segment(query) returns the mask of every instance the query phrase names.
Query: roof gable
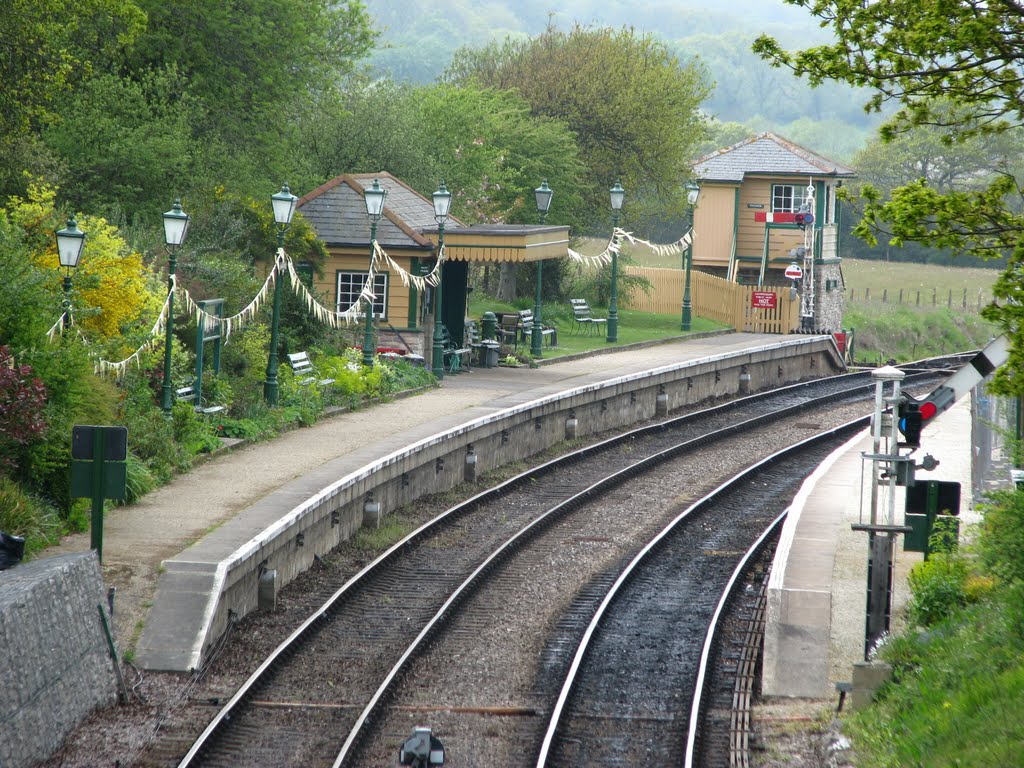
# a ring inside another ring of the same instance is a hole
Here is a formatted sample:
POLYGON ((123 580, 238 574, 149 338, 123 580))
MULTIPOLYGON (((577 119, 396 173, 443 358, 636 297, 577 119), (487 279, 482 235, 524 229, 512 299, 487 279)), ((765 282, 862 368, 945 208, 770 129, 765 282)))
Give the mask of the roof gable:
MULTIPOLYGON (((433 249, 431 241, 423 235, 423 231, 437 228, 432 201, 421 195, 387 172, 373 174, 344 174, 334 178, 300 198, 297 207, 311 224, 319 237, 329 245, 343 245, 364 244, 369 247, 371 226, 366 210, 363 190, 372 184, 373 179, 378 179, 381 187, 387 191, 383 213, 377 229, 377 240, 383 246, 433 249)), ((462 226, 457 219, 451 218, 452 226, 462 226)))
POLYGON ((801 176, 824 177, 851 177, 856 174, 853 170, 776 135, 765 132, 702 157, 693 164, 697 177, 705 181, 742 182, 746 175, 801 176))

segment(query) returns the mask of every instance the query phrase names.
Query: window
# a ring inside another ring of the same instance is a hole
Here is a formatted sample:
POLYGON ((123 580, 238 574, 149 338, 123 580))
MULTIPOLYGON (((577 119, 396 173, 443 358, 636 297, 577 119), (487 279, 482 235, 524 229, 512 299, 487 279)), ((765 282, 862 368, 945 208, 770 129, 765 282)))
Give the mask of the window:
MULTIPOLYGON (((358 299, 367 278, 367 272, 355 272, 337 271, 337 312, 343 312, 351 307, 358 299)), ((373 313, 374 317, 382 318, 386 317, 387 293, 387 273, 374 273, 374 292, 373 313)))
POLYGON ((772 212, 796 213, 800 210, 800 206, 804 203, 805 188, 797 185, 787 185, 777 184, 772 186, 772 212))

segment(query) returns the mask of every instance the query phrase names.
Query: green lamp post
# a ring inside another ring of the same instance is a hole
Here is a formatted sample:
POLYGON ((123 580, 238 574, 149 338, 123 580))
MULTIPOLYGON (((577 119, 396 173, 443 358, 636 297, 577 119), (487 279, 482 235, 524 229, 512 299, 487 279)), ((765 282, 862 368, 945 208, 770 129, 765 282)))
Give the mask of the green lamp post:
MULTIPOLYGON (((531 355, 535 358, 540 358, 542 354, 542 340, 543 336, 541 322, 542 300, 542 282, 543 260, 538 259, 536 263, 536 279, 535 304, 531 337, 531 355)), ((540 187, 534 190, 537 209, 539 215, 540 225, 544 224, 552 200, 553 192, 545 179, 540 187)))
POLYGON ((182 210, 180 199, 176 199, 171 210, 162 214, 166 247, 168 254, 168 288, 167 317, 165 325, 165 341, 163 375, 161 394, 161 407, 165 417, 170 418, 173 407, 173 394, 171 378, 172 345, 174 316, 174 303, 176 263, 176 256, 187 234, 190 217, 182 210))
MULTIPOLYGON (((683 256, 685 273, 681 321, 681 331, 691 331, 692 319, 691 284, 692 256, 692 241, 684 248, 683 256)), ((692 180, 686 184, 688 202, 693 210, 691 214, 691 229, 695 213, 695 208, 700 192, 700 185, 692 180)))
MULTIPOLYGON (((607 343, 617 343, 618 314, 617 309, 617 253, 612 251, 611 284, 607 329, 607 343)), ((625 191, 618 180, 613 187, 609 190, 613 221, 613 231, 618 228, 620 212, 624 201, 625 191)))
MULTIPOLYGON (((268 405, 275 407, 278 403, 279 386, 278 381, 278 367, 279 329, 282 275, 277 273, 274 282, 274 292, 272 308, 271 333, 270 344, 264 389, 264 398, 268 405)), ((286 182, 279 191, 271 196, 271 200, 275 222, 277 226, 277 239, 278 251, 284 246, 285 234, 290 225, 298 200, 290 191, 286 182)), ((272 268, 277 266, 276 252, 272 268)))
POLYGON ((63 281, 63 293, 64 291, 62 324, 65 331, 70 325, 71 298, 72 280, 71 275, 78 265, 84 246, 86 233, 79 229, 76 220, 70 217, 65 228, 55 232, 60 266, 65 269, 65 275, 63 281))
MULTIPOLYGON (((372 186, 363 190, 367 214, 371 223, 370 246, 370 267, 368 275, 372 272, 372 268, 376 238, 377 224, 382 217, 387 191, 380 186, 378 179, 374 179, 372 186)), ((368 299, 365 315, 363 350, 363 364, 368 367, 373 367, 375 348, 373 340, 373 299, 368 299)))
POLYGON ((445 224, 448 217, 452 195, 442 181, 437 191, 432 194, 435 220, 438 224, 438 283, 435 290, 432 357, 432 372, 439 380, 444 378, 443 360, 444 356, 444 345, 442 327, 443 322, 442 311, 442 280, 443 264, 440 262, 444 245, 444 238, 445 224))

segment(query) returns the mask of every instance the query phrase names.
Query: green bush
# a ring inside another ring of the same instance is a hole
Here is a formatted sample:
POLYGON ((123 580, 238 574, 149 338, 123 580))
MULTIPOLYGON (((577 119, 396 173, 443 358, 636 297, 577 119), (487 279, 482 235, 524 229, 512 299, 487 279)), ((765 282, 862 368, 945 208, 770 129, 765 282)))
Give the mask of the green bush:
POLYGON ((966 609, 959 615, 959 623, 950 623, 909 640, 884 644, 880 656, 895 665, 895 681, 883 687, 876 703, 846 720, 844 730, 852 737, 859 765, 886 768, 917 766, 932 768, 984 768, 1019 765, 1024 733, 1024 723, 1018 715, 1024 704, 1024 646, 1012 627, 1013 598, 1005 595, 966 609))
POLYGON ((123 504, 132 504, 137 502, 145 495, 153 490, 157 485, 157 479, 144 462, 129 451, 126 462, 126 495, 123 504))
POLYGON ((917 625, 926 627, 934 625, 954 615, 958 609, 966 604, 966 596, 965 587, 968 575, 967 563, 959 556, 946 553, 933 554, 929 559, 914 566, 909 575, 909 582, 912 594, 908 608, 911 620, 917 625))
POLYGON ((25 491, 11 479, 0 476, 0 531, 25 538, 25 550, 27 555, 59 541, 62 526, 60 516, 43 502, 25 491))
POLYGON ((989 501, 978 506, 983 514, 977 546, 981 562, 987 571, 1005 583, 1024 582, 1024 491, 1007 490, 995 492, 989 495, 989 501))

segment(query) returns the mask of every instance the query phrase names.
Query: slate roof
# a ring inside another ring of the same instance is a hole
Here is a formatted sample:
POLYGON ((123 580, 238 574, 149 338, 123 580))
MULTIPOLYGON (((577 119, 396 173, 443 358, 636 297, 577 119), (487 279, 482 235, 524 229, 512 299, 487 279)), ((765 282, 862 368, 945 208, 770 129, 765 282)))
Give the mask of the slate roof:
MULTIPOLYGON (((377 227, 377 241, 386 249, 390 247, 433 249, 433 245, 421 232, 437 229, 431 200, 421 195, 387 172, 368 174, 343 174, 329 181, 300 198, 297 208, 308 220, 320 238, 329 246, 364 245, 368 248, 370 240, 370 221, 366 211, 363 189, 371 186, 374 179, 388 192, 382 217, 377 227)), ((448 228, 462 227, 462 223, 453 217, 447 223, 448 228)))
POLYGON ((853 170, 817 154, 779 136, 766 132, 714 152, 697 160, 694 165, 695 175, 703 181, 733 182, 740 183, 747 175, 774 176, 852 177, 856 174, 853 170))

